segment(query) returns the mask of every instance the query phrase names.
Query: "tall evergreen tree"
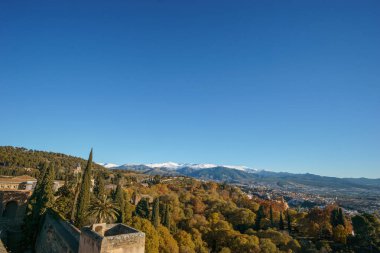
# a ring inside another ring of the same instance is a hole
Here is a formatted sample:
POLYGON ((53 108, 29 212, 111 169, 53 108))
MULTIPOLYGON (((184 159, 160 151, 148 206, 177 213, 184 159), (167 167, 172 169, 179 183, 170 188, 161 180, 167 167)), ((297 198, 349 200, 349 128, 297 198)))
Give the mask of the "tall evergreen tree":
POLYGON ((291 232, 292 230, 291 222, 291 218, 289 212, 289 210, 287 210, 287 223, 288 231, 291 232))
POLYGON ((55 171, 53 163, 51 163, 46 172, 43 179, 41 187, 41 197, 39 203, 37 201, 37 210, 39 210, 39 215, 43 215, 46 211, 49 208, 53 206, 54 196, 54 191, 53 186, 54 188, 55 171))
POLYGON ((340 225, 345 226, 345 220, 344 215, 342 209, 343 208, 339 208, 337 214, 337 225, 340 225))
POLYGON ((157 197, 154 201, 153 205, 152 216, 152 221, 153 225, 157 228, 158 227, 160 223, 159 206, 159 198, 157 197))
POLYGON ((95 195, 98 199, 102 199, 102 196, 105 195, 106 195, 105 189, 105 185, 103 177, 100 175, 99 174, 96 178, 94 187, 94 191, 93 191, 95 195))
POLYGON ((170 205, 167 204, 165 207, 165 215, 163 225, 170 230, 171 228, 171 216, 170 205))
POLYGON ((90 202, 91 177, 92 160, 93 156, 93 151, 91 148, 91 150, 87 164, 82 177, 82 181, 79 192, 77 205, 76 216, 75 224, 80 228, 85 225, 86 221, 86 216, 90 202))
POLYGON ((282 212, 280 212, 279 224, 279 228, 280 230, 284 230, 284 223, 283 219, 282 212))
POLYGON ((255 223, 255 228, 256 230, 260 230, 261 228, 261 221, 264 217, 265 218, 264 208, 261 204, 260 206, 257 213, 255 223))
POLYGON ((42 167, 40 171, 40 173, 37 179, 37 183, 36 184, 33 192, 29 200, 30 208, 30 212, 32 208, 32 205, 35 205, 39 200, 41 198, 42 190, 43 179, 44 179, 46 173, 49 166, 47 162, 45 162, 42 167))
POLYGON ((77 175, 75 179, 76 180, 75 183, 74 197, 73 204, 71 212, 70 218, 72 222, 75 222, 77 208, 78 198, 80 193, 80 189, 82 181, 82 177, 77 175))
POLYGON ((38 193, 38 189, 39 191, 42 184, 44 178, 49 166, 49 163, 47 162, 45 162, 42 166, 41 170, 40 168, 40 173, 37 179, 37 183, 36 184, 35 189, 32 195, 33 197, 33 194, 38 193))
POLYGON ((119 184, 118 183, 117 188, 115 194, 115 199, 114 199, 117 204, 119 208, 118 215, 118 222, 123 222, 125 219, 125 214, 124 205, 125 207, 124 198, 124 192, 121 185, 119 184))
POLYGON ((341 207, 336 209, 332 210, 331 215, 331 222, 330 222, 333 227, 335 227, 339 225, 345 226, 345 220, 344 215, 341 207))
POLYGON ((333 227, 336 227, 338 224, 338 211, 339 210, 335 209, 331 211, 331 215, 330 222, 333 227))
POLYGON ((274 226, 273 213, 272 204, 270 207, 270 221, 272 228, 274 226))
POLYGON ((131 203, 130 202, 129 194, 126 191, 124 194, 124 215, 125 213, 123 223, 129 222, 131 220, 132 216, 132 212, 133 212, 131 203))
POLYGON ((148 199, 146 198, 142 198, 138 203, 135 211, 136 215, 141 217, 142 218, 149 219, 150 214, 149 213, 149 206, 148 199))
POLYGON ((159 210, 161 224, 165 224, 166 212, 166 207, 167 205, 163 203, 160 203, 160 212, 159 210))
POLYGON ((43 183, 48 167, 48 163, 45 162, 42 167, 38 176, 36 185, 32 194, 29 199, 26 211, 25 219, 24 224, 24 236, 25 248, 30 247, 34 248, 36 237, 38 232, 36 228, 38 227, 40 220, 40 208, 43 193, 42 189, 43 183))

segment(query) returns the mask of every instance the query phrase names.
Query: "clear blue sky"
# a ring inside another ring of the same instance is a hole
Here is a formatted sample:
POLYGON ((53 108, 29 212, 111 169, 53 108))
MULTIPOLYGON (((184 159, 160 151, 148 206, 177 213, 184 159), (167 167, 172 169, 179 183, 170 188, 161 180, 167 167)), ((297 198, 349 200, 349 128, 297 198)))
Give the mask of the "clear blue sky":
POLYGON ((3 0, 0 4, 0 145, 11 145, 66 153, 85 157, 93 146, 95 161, 119 163, 160 162, 167 161, 245 165, 267 170, 311 173, 344 177, 380 177, 380 1, 321 1, 228 1, 186 0, 80 1, 21 1, 3 0))

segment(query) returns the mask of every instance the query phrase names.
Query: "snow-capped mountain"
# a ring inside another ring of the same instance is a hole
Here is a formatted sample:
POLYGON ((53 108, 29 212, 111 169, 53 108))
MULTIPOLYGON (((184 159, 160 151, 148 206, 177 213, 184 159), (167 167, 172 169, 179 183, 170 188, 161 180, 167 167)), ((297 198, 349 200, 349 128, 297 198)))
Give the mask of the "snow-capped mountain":
POLYGON ((163 169, 173 171, 177 171, 183 169, 199 170, 216 168, 220 167, 230 169, 238 170, 248 172, 255 172, 258 170, 245 166, 223 165, 210 164, 204 163, 206 164, 183 163, 169 162, 165 162, 164 163, 160 163, 138 164, 126 164, 119 166, 118 165, 112 166, 113 164, 112 163, 102 164, 104 167, 109 168, 128 169, 145 170, 150 168, 151 169, 163 169))
POLYGON ((176 170, 179 169, 186 167, 194 169, 201 169, 217 167, 219 165, 211 164, 200 164, 182 163, 169 162, 165 162, 163 163, 159 163, 143 164, 146 166, 152 168, 163 168, 176 170))
POLYGON ((111 163, 96 163, 106 168, 112 168, 119 167, 119 165, 111 163))

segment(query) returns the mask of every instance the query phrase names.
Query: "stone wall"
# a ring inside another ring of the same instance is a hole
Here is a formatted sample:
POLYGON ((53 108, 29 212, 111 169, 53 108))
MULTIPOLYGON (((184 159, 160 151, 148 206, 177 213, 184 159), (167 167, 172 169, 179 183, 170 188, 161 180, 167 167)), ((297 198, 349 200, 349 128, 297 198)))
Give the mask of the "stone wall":
POLYGON ((81 237, 80 242, 79 253, 85 253, 89 252, 98 253, 145 253, 145 234, 123 224, 102 224, 95 224, 91 227, 84 227, 81 232, 81 237), (100 229, 98 232, 94 231, 101 226, 105 227, 104 230, 100 232, 100 229))
POLYGON ((36 253, 145 253, 145 234, 135 229, 122 224, 95 224, 91 226, 85 227, 80 231, 74 226, 67 222, 60 219, 58 215, 50 211, 44 218, 43 225, 37 239, 35 249, 36 253))
POLYGON ((14 214, 12 215, 14 219, 23 219, 26 209, 28 199, 31 195, 31 191, 21 191, 23 190, 15 191, 7 190, 4 190, 0 191, 0 215, 2 216, 6 216, 5 211, 8 203, 15 202, 17 205, 17 207, 14 214))
POLYGON ((36 244, 36 253, 77 253, 79 248, 80 231, 75 227, 69 223, 58 218, 53 215, 47 214, 44 219, 43 225, 37 239, 36 244))
POLYGON ((146 236, 141 233, 137 234, 125 234, 114 236, 107 238, 102 248, 104 251, 101 252, 114 253, 144 253, 145 249, 145 237, 146 236))
POLYGON ((31 193, 30 191, 24 191, 0 190, 0 237, 2 241, 11 252, 21 252, 22 236, 22 226, 25 213, 27 205, 27 201, 31 193))

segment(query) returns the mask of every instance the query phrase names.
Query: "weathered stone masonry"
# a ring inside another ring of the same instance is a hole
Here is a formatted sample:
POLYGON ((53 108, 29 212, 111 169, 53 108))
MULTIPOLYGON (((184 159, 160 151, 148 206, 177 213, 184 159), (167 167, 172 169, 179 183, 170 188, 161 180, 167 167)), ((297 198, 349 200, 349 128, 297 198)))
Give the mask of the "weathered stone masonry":
POLYGON ((62 220, 58 217, 48 214, 45 218, 43 225, 36 242, 36 252, 39 253, 90 253, 144 253, 145 249, 145 234, 123 224, 95 224, 91 226, 85 227, 80 231, 74 226, 67 222, 62 220))

